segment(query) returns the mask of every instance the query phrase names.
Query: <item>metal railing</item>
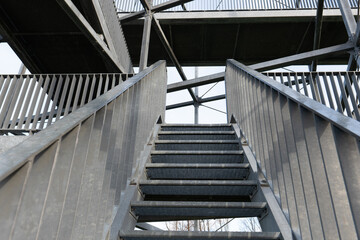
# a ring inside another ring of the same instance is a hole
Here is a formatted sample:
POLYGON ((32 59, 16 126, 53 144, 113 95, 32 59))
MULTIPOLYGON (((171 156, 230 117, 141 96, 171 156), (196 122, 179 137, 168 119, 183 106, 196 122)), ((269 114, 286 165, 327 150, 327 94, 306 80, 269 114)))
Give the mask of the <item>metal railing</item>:
POLYGON ((133 167, 160 116, 164 117, 166 96, 166 69, 165 62, 158 62, 99 97, 73 112, 42 131, 28 138, 18 145, 0 155, 0 239, 104 239, 108 231, 120 202, 121 192, 130 180, 133 167))
POLYGON ((63 74, 61 75, 0 75, 0 130, 10 132, 41 130, 80 107, 103 94, 121 83, 128 78, 128 74, 88 74, 84 75, 80 74, 75 74, 67 75, 63 74))
POLYGON ((226 87, 228 118, 234 117, 238 123, 247 142, 256 156, 259 166, 278 201, 292 228, 295 239, 358 239, 360 227, 360 175, 358 170, 360 166, 360 122, 345 116, 269 78, 234 60, 229 60, 227 64, 225 83, 226 87))
MULTIPOLYGON (((189 11, 210 11, 243 10, 269 10, 292 9, 317 9, 317 0, 244 0, 195 0, 185 4, 186 10, 189 11)), ((115 5, 118 12, 135 12, 143 10, 140 0, 115 0, 115 5)), ((324 0, 324 9, 330 9, 339 8, 337 0, 324 0)), ((165 11, 184 11, 183 6, 178 6, 165 11)), ((153 6, 158 5, 168 1, 169 0, 153 0, 153 6)), ((351 0, 349 1, 351 8, 357 8, 358 5, 356 0, 351 0)))
POLYGON ((306 96, 315 100, 349 117, 356 119, 360 122, 360 104, 359 100, 360 94, 360 72, 298 72, 300 73, 292 72, 269 72, 263 74, 301 93, 306 96))

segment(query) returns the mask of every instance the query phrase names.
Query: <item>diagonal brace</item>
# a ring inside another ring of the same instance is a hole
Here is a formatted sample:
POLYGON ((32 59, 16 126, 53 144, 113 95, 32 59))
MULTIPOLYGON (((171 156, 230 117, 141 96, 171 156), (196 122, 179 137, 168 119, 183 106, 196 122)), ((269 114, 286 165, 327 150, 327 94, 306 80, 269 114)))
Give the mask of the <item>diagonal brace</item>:
MULTIPOLYGON (((151 11, 154 13, 166 10, 174 7, 179 5, 183 5, 183 4, 194 0, 172 0, 161 4, 151 7, 151 11)), ((146 10, 143 10, 141 11, 129 14, 125 16, 120 19, 121 23, 123 23, 131 21, 142 17, 145 16, 146 12, 146 10)))

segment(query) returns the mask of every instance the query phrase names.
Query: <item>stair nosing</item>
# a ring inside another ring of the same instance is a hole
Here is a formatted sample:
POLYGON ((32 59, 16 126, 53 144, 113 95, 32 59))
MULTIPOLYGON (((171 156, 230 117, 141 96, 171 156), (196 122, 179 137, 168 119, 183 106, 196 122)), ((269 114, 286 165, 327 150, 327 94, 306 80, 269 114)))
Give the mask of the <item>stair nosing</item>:
POLYGON ((192 155, 190 154, 197 155, 243 155, 245 151, 241 150, 231 150, 217 151, 197 150, 153 150, 152 152, 151 150, 151 155, 192 155))
POLYGON ((230 127, 233 125, 231 124, 226 124, 228 123, 220 124, 222 123, 218 124, 179 124, 181 123, 177 124, 173 124, 169 123, 170 124, 162 124, 161 127, 191 127, 230 127))
POLYGON ((162 130, 158 132, 158 135, 233 135, 237 132, 233 131, 162 131, 162 130))
POLYGON ((191 164, 185 163, 147 163, 146 166, 146 168, 219 168, 223 169, 232 168, 239 168, 246 169, 250 167, 251 166, 247 163, 228 164, 224 163, 226 164, 201 163, 189 163, 191 164))
POLYGON ((154 207, 158 208, 162 207, 167 208, 173 207, 174 208, 184 208, 188 207, 189 208, 193 207, 200 208, 238 208, 259 209, 268 207, 266 202, 206 202, 200 201, 202 202, 190 201, 133 201, 135 202, 131 202, 131 206, 134 207, 154 207))
POLYGON ((185 144, 189 143, 189 144, 193 143, 206 144, 239 144, 239 141, 237 140, 155 140, 155 144, 159 143, 166 144, 185 144))
POLYGON ((162 186, 166 185, 170 186, 173 185, 184 186, 188 185, 199 186, 240 186, 238 185, 247 186, 252 186, 256 185, 257 187, 257 181, 255 180, 143 180, 139 182, 140 187, 142 185, 162 185, 162 186))
POLYGON ((234 232, 216 232, 194 231, 146 231, 146 233, 143 231, 120 231, 119 234, 120 237, 139 237, 143 236, 145 239, 151 237, 184 237, 189 238, 189 236, 202 238, 207 239, 212 238, 219 239, 217 238, 235 239, 242 238, 251 239, 252 236, 256 237, 256 239, 280 239, 281 233, 279 232, 242 232, 238 231, 234 232), (149 236, 145 235, 149 233, 149 236))

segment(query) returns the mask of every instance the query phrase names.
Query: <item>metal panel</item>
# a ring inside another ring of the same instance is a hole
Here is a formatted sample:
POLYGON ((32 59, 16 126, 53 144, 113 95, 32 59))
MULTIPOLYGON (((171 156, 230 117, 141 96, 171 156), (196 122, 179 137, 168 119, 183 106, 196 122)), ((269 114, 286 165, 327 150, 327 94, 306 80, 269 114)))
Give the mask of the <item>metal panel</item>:
POLYGON ((228 117, 237 120, 243 134, 257 159, 257 163, 270 185, 288 221, 291 225, 294 235, 299 239, 358 239, 359 221, 358 212, 360 207, 359 194, 360 175, 357 170, 360 157, 360 122, 345 116, 325 106, 330 104, 329 98, 334 95, 325 94, 325 90, 332 93, 336 93, 341 90, 342 81, 333 84, 332 80, 334 76, 343 80, 349 74, 348 83, 352 85, 346 89, 353 92, 344 103, 350 107, 355 100, 356 88, 354 84, 358 85, 356 73, 268 73, 275 81, 233 60, 228 60, 225 79, 226 87, 228 117), (303 84, 307 88, 308 79, 314 91, 312 98, 319 96, 318 101, 322 100, 323 104, 304 96, 305 91, 300 89, 296 82, 303 84), (273 147, 265 142, 266 134, 260 134, 259 131, 271 133, 273 147), (265 95, 261 91, 263 87, 267 94, 261 98, 255 95, 265 95), (264 150, 270 150, 269 156, 262 154, 264 150), (268 174, 269 169, 277 174, 268 174), (257 113, 260 108, 265 114, 257 113), (256 92, 256 87, 261 89, 256 92))
POLYGON ((295 86, 289 82, 282 82, 285 85, 291 86, 292 89, 309 97, 321 103, 326 106, 344 114, 349 117, 360 121, 360 104, 359 100, 360 96, 359 85, 360 72, 301 72, 297 73, 291 72, 269 72, 264 74, 281 83, 281 77, 286 77, 290 79, 290 77, 294 77, 296 82, 302 81, 302 88, 299 88, 297 83, 295 86), (346 96, 341 98, 340 96, 346 96))
MULTIPOLYGON (((2 223, 0 235, 0 239, 78 239, 84 237, 90 239, 100 238, 108 232, 114 216, 114 210, 118 207, 122 191, 129 180, 133 167, 149 137, 154 126, 160 116, 164 117, 166 90, 166 70, 164 62, 159 62, 125 82, 121 83, 113 89, 58 121, 51 126, 33 136, 6 152, 0 154, 0 200, 2 213, 0 217, 2 223), (155 103, 149 107, 148 102, 155 103)), ((109 75, 104 78, 110 80, 109 75)))

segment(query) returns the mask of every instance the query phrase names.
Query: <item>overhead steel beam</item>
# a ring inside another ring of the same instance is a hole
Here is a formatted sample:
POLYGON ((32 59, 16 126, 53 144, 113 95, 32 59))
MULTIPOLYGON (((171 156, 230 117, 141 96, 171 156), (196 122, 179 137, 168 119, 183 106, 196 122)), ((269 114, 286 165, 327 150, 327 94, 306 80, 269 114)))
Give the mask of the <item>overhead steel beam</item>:
MULTIPOLYGON (((181 66, 172 49, 161 27, 159 21, 155 18, 157 17, 153 16, 153 25, 162 43, 170 58, 174 64, 182 80, 186 82, 187 78, 181 66)), ((198 99, 194 93, 191 89, 188 89, 189 92, 194 102, 198 102, 198 99)))
MULTIPOLYGON (((321 33, 322 27, 323 18, 323 14, 324 0, 318 0, 317 9, 316 23, 315 28, 314 37, 313 50, 316 50, 320 48, 321 33)), ((316 59, 312 61, 310 72, 311 71, 316 71, 317 67, 317 61, 316 59)))
POLYGON ((336 54, 345 52, 354 48, 353 42, 349 41, 345 43, 333 46, 316 50, 311 51, 290 56, 276 59, 260 63, 254 64, 248 66, 258 71, 263 71, 272 69, 286 66, 307 60, 317 59, 323 57, 336 54))
MULTIPOLYGON (((188 102, 184 102, 171 105, 166 106, 166 110, 169 110, 184 107, 193 105, 195 103, 192 101, 186 101, 188 102)), ((224 93, 223 95, 219 95, 211 97, 201 99, 201 97, 198 102, 200 104, 213 101, 221 100, 226 98, 226 96, 224 93)))
POLYGON ((105 58, 109 58, 111 60, 110 63, 112 66, 112 68, 120 71, 124 73, 128 71, 124 67, 118 60, 115 54, 110 50, 106 44, 95 31, 83 16, 71 0, 56 0, 59 4, 84 34, 92 43, 96 47, 100 54, 102 54, 105 58))
POLYGON ((350 5, 348 0, 337 0, 343 19, 345 25, 349 38, 353 38, 356 32, 356 28, 357 28, 356 22, 354 18, 354 15, 352 14, 350 5))
POLYGON ((223 72, 219 73, 193 79, 181 82, 174 83, 167 86, 167 92, 169 93, 182 90, 204 85, 221 81, 223 81, 225 77, 225 73, 223 72))
MULTIPOLYGON (((183 4, 194 0, 172 0, 161 4, 151 7, 151 11, 154 13, 166 10, 167 9, 180 5, 184 5, 183 4)), ((120 19, 121 23, 129 22, 130 21, 143 17, 146 13, 145 9, 141 11, 135 13, 129 14, 121 18, 120 19)), ((143 1, 145 0, 140 0, 143 1)))
MULTIPOLYGON (((317 14, 317 9, 304 9, 300 11, 288 10, 284 9, 282 10, 260 11, 237 11, 197 12, 171 12, 167 11, 159 12, 156 15, 157 19, 162 23, 179 23, 191 21, 193 23, 224 23, 225 20, 228 23, 243 23, 266 22, 266 23, 273 22, 288 22, 289 20, 293 20, 297 22, 306 22, 313 21, 317 14)), ((342 20, 342 16, 339 9, 323 9, 323 16, 324 20, 337 21, 342 20)), ((127 24, 142 24, 143 19, 139 19, 127 24)), ((118 15, 121 20, 129 14, 119 12, 118 15)), ((357 9, 351 9, 351 14, 356 15, 357 13, 357 9)))

